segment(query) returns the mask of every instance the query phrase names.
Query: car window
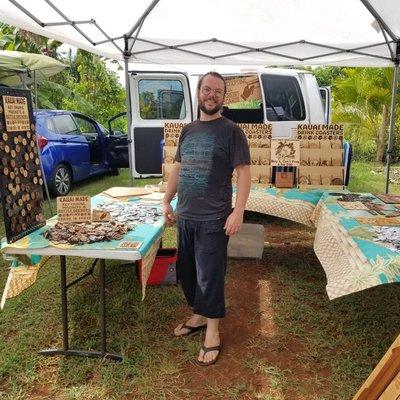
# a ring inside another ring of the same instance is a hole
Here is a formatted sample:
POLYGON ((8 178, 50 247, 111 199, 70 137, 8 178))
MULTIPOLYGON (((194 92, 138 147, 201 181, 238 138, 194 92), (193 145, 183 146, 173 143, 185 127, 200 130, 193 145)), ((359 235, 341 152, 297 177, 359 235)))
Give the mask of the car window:
POLYGON ((51 117, 45 119, 45 126, 47 131, 53 133, 57 133, 56 129, 53 122, 53 118, 51 117))
POLYGON ((178 80, 166 79, 141 79, 138 84, 140 117, 144 119, 162 120, 167 119, 184 119, 186 116, 183 87, 182 83, 178 80))
POLYGON ((102 134, 105 136, 107 136, 109 133, 107 129, 102 125, 99 122, 98 125, 102 134))
POLYGON ((292 76, 284 76, 263 74, 262 79, 265 101, 264 105, 267 113, 267 121, 299 121, 304 120, 306 116, 305 113, 304 101, 299 84, 296 78, 292 76))
POLYGON ((95 125, 90 121, 77 115, 74 115, 75 118, 80 130, 82 134, 90 134, 97 133, 95 125))
POLYGON ((57 132, 60 134, 69 134, 78 135, 80 134, 79 130, 70 114, 61 114, 63 115, 58 115, 53 117, 53 122, 57 132))

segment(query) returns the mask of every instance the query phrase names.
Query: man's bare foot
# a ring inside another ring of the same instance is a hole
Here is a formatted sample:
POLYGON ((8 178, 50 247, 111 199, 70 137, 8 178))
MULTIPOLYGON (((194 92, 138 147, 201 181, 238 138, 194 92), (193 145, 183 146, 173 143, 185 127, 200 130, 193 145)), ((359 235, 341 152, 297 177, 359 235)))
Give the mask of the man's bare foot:
MULTIPOLYGON (((198 357, 198 361, 201 363, 209 363, 213 361, 217 358, 219 354, 219 350, 215 350, 209 351, 204 354, 204 353, 203 349, 201 349, 198 357)), ((222 343, 221 342, 218 332, 214 332, 210 334, 206 333, 206 336, 204 342, 204 346, 208 348, 218 346, 222 343)))
POLYGON ((196 314, 193 314, 191 318, 184 323, 179 324, 175 329, 174 331, 174 335, 178 337, 180 336, 184 336, 190 333, 192 330, 188 328, 185 328, 184 325, 194 328, 201 327, 206 327, 207 322, 206 318, 200 315, 196 314))

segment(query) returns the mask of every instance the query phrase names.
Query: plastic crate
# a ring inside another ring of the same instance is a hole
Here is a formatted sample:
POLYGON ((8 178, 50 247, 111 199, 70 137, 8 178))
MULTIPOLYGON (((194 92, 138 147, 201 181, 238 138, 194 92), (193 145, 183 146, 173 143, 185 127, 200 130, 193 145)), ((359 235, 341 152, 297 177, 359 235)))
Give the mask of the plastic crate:
MULTIPOLYGON (((177 280, 176 275, 177 248, 160 248, 157 253, 153 266, 146 284, 149 285, 167 285, 176 284, 177 280)), ((139 263, 138 274, 139 280, 141 284, 141 263, 139 263)))

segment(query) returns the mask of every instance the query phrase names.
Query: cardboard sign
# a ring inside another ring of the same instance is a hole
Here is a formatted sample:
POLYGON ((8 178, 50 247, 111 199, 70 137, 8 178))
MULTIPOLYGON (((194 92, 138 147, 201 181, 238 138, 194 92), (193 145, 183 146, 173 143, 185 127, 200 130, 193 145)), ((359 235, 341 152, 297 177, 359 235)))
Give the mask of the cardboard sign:
POLYGON ((6 128, 8 132, 30 131, 30 122, 28 108, 28 100, 26 97, 14 96, 3 96, 3 102, 4 112, 5 118, 6 128))
POLYGON ((162 168, 163 182, 168 182, 169 177, 173 167, 174 167, 173 164, 164 164, 166 163, 162 164, 162 168))
POLYGON ((175 156, 177 151, 177 147, 165 146, 164 149, 164 163, 169 164, 173 164, 174 162, 175 156))
POLYGON ((300 142, 297 140, 285 140, 277 139, 271 141, 271 166, 300 166, 300 142))
POLYGON ((121 198, 139 196, 152 193, 151 192, 151 191, 152 190, 141 187, 112 187, 103 192, 105 194, 111 197, 118 198, 123 197, 121 198))
POLYGON ((297 138, 303 140, 343 140, 344 129, 343 124, 299 124, 297 127, 297 138))
POLYGON ((138 250, 141 246, 143 242, 139 241, 123 241, 119 244, 118 248, 122 249, 131 250, 138 250))
POLYGON ((102 210, 98 209, 94 209, 92 212, 92 222, 103 222, 110 221, 111 217, 109 212, 102 210))
POLYGON ((244 77, 231 77, 225 79, 226 85, 226 92, 224 104, 231 104, 246 101, 261 100, 261 91, 258 76, 246 76, 244 77))
POLYGON ((247 139, 250 148, 270 148, 270 143, 272 135, 272 124, 254 123, 241 123, 237 125, 243 130, 243 131, 247 139))
POLYGON ((40 164, 39 150, 37 146, 32 104, 29 90, 24 90, 0 87, 0 158, 2 162, 0 169, 0 190, 4 224, 8 243, 12 243, 27 235, 45 224, 45 218, 43 214, 43 175, 40 164))
POLYGON ((58 222, 87 222, 91 221, 91 205, 90 196, 66 196, 64 197, 57 197, 57 206, 58 222))
POLYGON ((164 134, 165 146, 178 146, 179 139, 181 132, 183 128, 186 124, 184 123, 165 123, 164 128, 164 134))

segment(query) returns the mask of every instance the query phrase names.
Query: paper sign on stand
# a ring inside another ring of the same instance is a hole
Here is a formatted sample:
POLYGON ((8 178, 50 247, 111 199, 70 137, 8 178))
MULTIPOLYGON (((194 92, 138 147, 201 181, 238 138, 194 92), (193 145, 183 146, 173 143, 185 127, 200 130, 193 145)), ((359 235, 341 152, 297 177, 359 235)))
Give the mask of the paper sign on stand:
POLYGON ((66 196, 64 197, 57 197, 57 207, 58 221, 63 223, 70 222, 91 222, 91 200, 90 196, 66 196))

